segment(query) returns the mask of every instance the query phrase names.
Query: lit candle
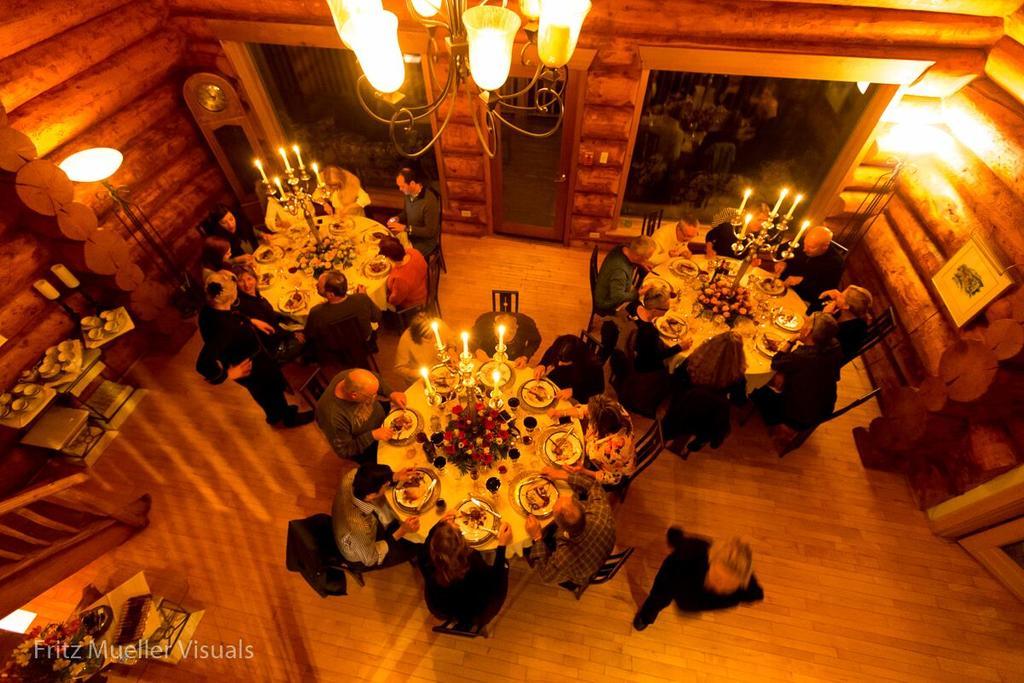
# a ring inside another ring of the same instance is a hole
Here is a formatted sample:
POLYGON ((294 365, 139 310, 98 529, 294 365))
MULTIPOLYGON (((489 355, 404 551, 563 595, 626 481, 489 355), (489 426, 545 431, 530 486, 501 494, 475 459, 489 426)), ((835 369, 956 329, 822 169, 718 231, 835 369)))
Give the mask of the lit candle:
POLYGON ((299 165, 300 171, 305 169, 304 163, 301 156, 300 149, 298 145, 293 145, 292 149, 296 155, 299 165))
POLYGON ((433 392, 433 388, 430 381, 429 376, 429 370, 426 366, 420 367, 420 373, 423 378, 425 384, 426 392, 429 394, 433 392))
POLYGON ((504 341, 504 337, 506 330, 505 324, 501 324, 497 326, 498 341, 497 345, 499 350, 503 345, 504 341))
POLYGON ((323 186, 323 180, 320 172, 318 163, 314 162, 311 165, 311 167, 314 172, 317 182, 318 186, 323 186))
POLYGON ((495 369, 492 373, 492 377, 493 385, 494 389, 498 389, 500 385, 501 375, 499 370, 495 369))
POLYGON ((281 199, 284 199, 285 193, 279 176, 274 176, 273 180, 280 194, 281 199))
POLYGON ((255 167, 259 170, 260 174, 264 183, 269 183, 269 180, 266 174, 262 163, 260 159, 255 159, 254 162, 255 167))
POLYGON ((746 235, 749 225, 751 222, 753 217, 753 213, 747 213, 744 218, 743 223, 739 237, 741 239, 746 235))
POLYGON ((469 333, 465 331, 461 332, 461 337, 463 345, 463 356, 469 356, 469 344, 468 346, 469 338, 469 333))
POLYGON ((752 189, 747 188, 744 192, 741 204, 737 210, 737 215, 742 214, 749 199, 752 193, 752 189))
POLYGON ((803 200, 804 196, 801 194, 797 194, 787 214, 786 213, 786 218, 792 218, 794 212, 798 204, 803 200))
POLYGON ((437 348, 442 348, 444 345, 440 335, 439 328, 439 320, 433 320, 430 325, 434 335, 437 348))
POLYGON ((280 147, 278 151, 284 162, 285 166, 286 172, 291 173, 292 169, 289 162, 286 151, 285 151, 284 147, 280 147))
POLYGON ((788 188, 783 188, 780 193, 779 198, 771 213, 772 217, 777 216, 783 202, 789 192, 788 188))
POLYGON ((799 242, 802 237, 811 224, 811 220, 806 220, 802 223, 801 227, 793 241, 791 243, 791 247, 795 248, 799 246, 799 242))
POLYGON ((40 295, 49 300, 54 301, 59 298, 59 292, 50 282, 44 279, 41 279, 34 282, 32 286, 40 295))
POLYGON ((50 269, 57 278, 66 286, 71 289, 76 288, 80 286, 80 282, 68 268, 62 264, 55 264, 50 269))

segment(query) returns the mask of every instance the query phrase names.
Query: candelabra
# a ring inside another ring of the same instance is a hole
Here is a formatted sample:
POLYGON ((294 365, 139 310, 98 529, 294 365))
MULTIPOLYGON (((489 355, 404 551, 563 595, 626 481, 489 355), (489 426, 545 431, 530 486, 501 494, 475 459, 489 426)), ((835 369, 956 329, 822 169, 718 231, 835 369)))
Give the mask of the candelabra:
POLYGON ((320 233, 316 225, 313 210, 313 195, 316 190, 323 187, 323 181, 317 163, 310 164, 315 176, 310 175, 303 161, 298 145, 293 145, 292 150, 296 156, 298 164, 298 170, 292 167, 286 151, 282 146, 278 151, 284 164, 285 180, 287 184, 287 192, 279 176, 273 176, 273 184, 265 172, 261 159, 255 159, 254 164, 261 174, 262 187, 267 196, 276 199, 284 211, 294 217, 302 214, 316 243, 321 244, 320 233))
POLYGON ((805 197, 801 194, 797 194, 787 214, 781 214, 781 207, 789 192, 787 188, 783 188, 776 204, 761 222, 758 230, 750 230, 750 224, 753 218, 752 213, 742 214, 752 190, 748 189, 744 192, 743 200, 731 221, 735 239, 732 245, 732 250, 736 257, 741 259, 741 265, 735 279, 736 284, 741 282, 753 260, 761 254, 770 254, 775 261, 791 260, 795 255, 795 248, 799 246, 799 241, 810 224, 809 220, 803 221, 800 229, 792 240, 787 240, 789 225, 796 207, 805 197))
POLYGON ((493 372, 491 377, 493 385, 489 396, 488 407, 494 410, 500 411, 504 406, 504 402, 501 387, 501 374, 499 370, 495 369, 493 372))
POLYGON ((497 343, 493 357, 493 360, 497 363, 504 363, 508 360, 507 351, 507 347, 504 342, 504 338, 506 331, 505 325, 500 325, 496 328, 497 334, 497 343))

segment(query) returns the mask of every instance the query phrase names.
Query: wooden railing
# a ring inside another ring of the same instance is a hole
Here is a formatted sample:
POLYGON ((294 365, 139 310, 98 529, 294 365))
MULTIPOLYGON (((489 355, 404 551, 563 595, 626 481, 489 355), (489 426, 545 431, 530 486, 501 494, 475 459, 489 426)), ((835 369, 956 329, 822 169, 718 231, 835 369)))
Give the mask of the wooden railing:
POLYGON ((124 506, 118 506, 89 493, 80 487, 90 479, 88 473, 76 473, 29 489, 0 501, 0 615, 8 614, 95 559, 123 542, 148 525, 149 495, 144 495, 124 506))

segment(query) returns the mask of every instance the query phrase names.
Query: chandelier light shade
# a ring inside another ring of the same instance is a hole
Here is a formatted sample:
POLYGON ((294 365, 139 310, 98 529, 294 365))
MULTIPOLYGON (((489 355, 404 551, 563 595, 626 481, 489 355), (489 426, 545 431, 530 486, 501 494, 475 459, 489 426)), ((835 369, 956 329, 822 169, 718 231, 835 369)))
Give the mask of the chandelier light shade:
POLYGON ((72 182, 97 182, 105 180, 114 174, 119 168, 123 160, 123 154, 114 148, 99 147, 85 150, 73 154, 58 164, 72 182))
POLYGON ((541 14, 541 0, 520 0, 520 8, 522 15, 529 21, 537 21, 541 14))
POLYGON ((479 88, 486 91, 497 91, 503 86, 509 75, 515 38, 521 24, 519 16, 510 9, 494 6, 478 6, 465 10, 462 16, 469 45, 469 68, 474 81, 479 88))
POLYGON ((538 53, 543 65, 553 68, 565 66, 569 62, 576 47, 583 22, 591 8, 591 0, 540 0, 541 8, 538 36, 538 53))
POLYGON ((355 15, 362 13, 373 13, 383 11, 382 0, 326 0, 337 31, 348 48, 353 49, 342 34, 343 26, 355 15))
POLYGON ((377 92, 387 94, 397 92, 404 83, 405 73, 405 64, 398 40, 398 19, 394 13, 386 11, 359 12, 351 16, 341 29, 341 39, 352 47, 367 79, 377 92))
POLYGON ((416 13, 423 17, 431 17, 437 14, 440 9, 441 0, 411 0, 414 9, 416 13))

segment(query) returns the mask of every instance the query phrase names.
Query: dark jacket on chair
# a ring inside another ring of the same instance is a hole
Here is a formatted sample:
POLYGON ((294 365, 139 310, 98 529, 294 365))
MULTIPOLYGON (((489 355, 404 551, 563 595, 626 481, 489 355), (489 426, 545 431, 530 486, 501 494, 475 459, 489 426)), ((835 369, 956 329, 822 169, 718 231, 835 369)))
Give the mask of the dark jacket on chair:
POLYGON ((308 518, 289 521, 286 550, 286 566, 289 571, 298 572, 321 597, 347 594, 347 581, 343 570, 338 565, 342 558, 336 546, 329 515, 321 513, 308 518))

